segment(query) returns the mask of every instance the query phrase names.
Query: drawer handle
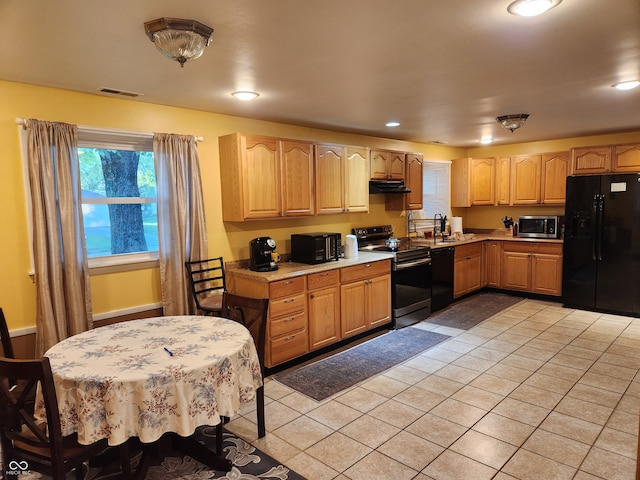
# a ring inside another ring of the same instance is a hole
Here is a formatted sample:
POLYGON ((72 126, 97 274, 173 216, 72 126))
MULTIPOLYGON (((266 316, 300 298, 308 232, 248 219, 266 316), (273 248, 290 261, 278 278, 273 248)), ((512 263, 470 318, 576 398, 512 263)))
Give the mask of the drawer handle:
POLYGON ((295 320, 295 317, 291 317, 284 320, 285 323, 290 322, 295 320))
POLYGON ((368 268, 372 266, 371 264, 365 264, 365 268, 368 268))
POLYGON ((293 302, 296 300, 292 298, 290 299, 286 299, 282 302, 286 304, 289 303, 293 302))
POLYGON ((320 275, 321 277, 325 277, 329 275, 328 273, 321 273, 320 275))
POLYGON ((290 341, 296 338, 296 336, 294 335, 287 337, 283 340, 286 341, 290 341))
POLYGON ((284 285, 289 285, 294 282, 291 281, 286 281, 285 280, 284 285))

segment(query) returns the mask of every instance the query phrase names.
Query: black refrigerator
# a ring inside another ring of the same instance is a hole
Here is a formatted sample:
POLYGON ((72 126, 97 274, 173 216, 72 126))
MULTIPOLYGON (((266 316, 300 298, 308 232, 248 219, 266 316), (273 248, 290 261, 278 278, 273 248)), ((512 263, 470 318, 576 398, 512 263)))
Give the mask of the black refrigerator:
POLYGON ((563 285, 562 292, 563 304, 568 307, 640 316, 640 174, 607 174, 603 175, 571 176, 567 178, 564 243, 563 250, 563 285))

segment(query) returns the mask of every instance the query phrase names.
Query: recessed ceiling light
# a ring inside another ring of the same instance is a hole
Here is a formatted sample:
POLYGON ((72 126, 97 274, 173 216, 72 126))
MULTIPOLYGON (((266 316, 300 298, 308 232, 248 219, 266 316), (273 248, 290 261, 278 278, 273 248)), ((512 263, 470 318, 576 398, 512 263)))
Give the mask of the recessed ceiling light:
POLYGON ((529 17, 540 15, 561 3, 562 0, 516 0, 509 5, 507 9, 511 13, 515 15, 529 17))
POLYGON ((490 144, 493 142, 493 138, 489 136, 485 136, 481 138, 480 143, 483 144, 490 144))
POLYGON ((618 83, 612 86, 618 90, 629 90, 637 87, 640 85, 640 81, 635 80, 631 81, 627 81, 618 83))
POLYGON ((236 91, 231 94, 231 95, 240 100, 246 101, 254 99, 258 97, 260 95, 256 92, 248 91, 236 91))
POLYGON ((388 127, 396 127, 400 125, 400 122, 394 121, 390 121, 385 124, 387 128, 388 127))

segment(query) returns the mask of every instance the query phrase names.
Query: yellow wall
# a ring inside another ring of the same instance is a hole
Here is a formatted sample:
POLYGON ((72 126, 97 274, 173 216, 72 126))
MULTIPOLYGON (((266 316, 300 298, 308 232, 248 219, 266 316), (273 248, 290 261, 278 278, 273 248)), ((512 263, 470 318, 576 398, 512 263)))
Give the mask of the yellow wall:
MULTIPOLYGON (((394 149, 423 153, 428 159, 441 160, 464 156, 465 150, 446 147, 420 144, 320 130, 145 103, 136 101, 0 81, 0 145, 3 158, 0 162, 0 197, 4 206, 0 217, 5 234, 0 237, 0 264, 2 268, 0 279, 0 306, 4 309, 11 330, 34 326, 35 312, 35 290, 28 273, 30 267, 22 167, 19 142, 19 128, 14 121, 16 117, 66 122, 84 125, 152 132, 165 132, 203 136, 204 140, 198 147, 200 157, 210 254, 224 256, 226 260, 246 259, 249 255, 248 244, 252 238, 263 235, 273 236, 281 252, 288 252, 290 233, 319 230, 336 231, 346 235, 352 227, 381 223, 392 223, 397 232, 404 234, 405 220, 400 212, 386 212, 383 195, 372 196, 370 213, 247 223, 226 223, 222 221, 221 208, 218 147, 217 137, 235 132, 244 132, 305 140, 394 149)), ((137 271, 93 275, 91 281, 93 314, 97 314, 133 308, 162 301, 157 268, 137 271)))
MULTIPOLYGON (((383 195, 371 196, 370 213, 243 223, 222 222, 221 208, 218 147, 217 137, 235 132, 243 132, 314 141, 394 149, 423 153, 426 160, 445 160, 470 156, 490 156, 545 152, 568 149, 573 146, 632 142, 640 140, 640 132, 608 135, 465 150, 448 147, 407 142, 314 129, 152 104, 131 100, 0 81, 0 153, 0 197, 3 206, 0 218, 4 234, 0 238, 0 302, 12 330, 34 326, 35 312, 35 290, 28 273, 30 266, 22 166, 16 117, 66 122, 85 125, 141 131, 189 134, 205 137, 199 148, 210 254, 224 256, 226 260, 246 259, 249 255, 248 244, 253 237, 268 235, 276 240, 280 252, 288 252, 290 233, 319 230, 336 231, 346 235, 355 226, 391 223, 397 235, 404 235, 406 226, 403 212, 387 212, 383 195)), ((157 268, 143 270, 93 275, 91 281, 93 310, 96 315, 161 302, 161 295, 157 268)), ((473 207, 466 209, 454 209, 453 214, 463 216, 465 228, 501 228, 501 217, 542 212, 561 215, 562 207, 519 208, 473 207)))

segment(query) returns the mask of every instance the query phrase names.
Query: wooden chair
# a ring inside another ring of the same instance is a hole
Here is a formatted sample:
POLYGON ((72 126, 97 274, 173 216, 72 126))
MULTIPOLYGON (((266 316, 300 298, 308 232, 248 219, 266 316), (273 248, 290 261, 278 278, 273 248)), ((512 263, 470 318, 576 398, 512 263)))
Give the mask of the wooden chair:
POLYGON ((223 257, 216 257, 207 259, 195 261, 185 262, 185 267, 187 271, 192 293, 198 310, 207 314, 219 315, 222 309, 222 295, 226 290, 226 284, 223 257))
POLYGON ((3 351, 3 356, 6 358, 15 358, 14 352, 8 328, 4 314, 2 308, 0 308, 0 339, 3 351))
MULTIPOLYGON (((238 322, 245 326, 252 334, 255 344, 260 363, 261 373, 264 379, 264 366, 266 342, 266 330, 269 299, 264 298, 260 299, 244 297, 225 292, 223 295, 222 312, 221 316, 238 322)), ((264 402, 264 385, 256 390, 256 401, 258 433, 259 438, 264 437, 266 432, 265 425, 264 402)))
POLYGON ((47 357, 28 360, 0 358, 0 400, 2 407, 0 411, 0 438, 5 469, 13 461, 15 466, 26 465, 25 470, 31 470, 49 475, 55 480, 65 480, 67 472, 75 471, 77 480, 82 479, 84 474, 82 466, 83 462, 103 451, 107 446, 106 441, 85 446, 78 443, 76 434, 62 437, 56 393, 50 363, 47 357), (38 384, 41 385, 46 416, 46 423, 41 422, 33 416, 25 402, 28 395, 34 394, 38 384), (21 386, 20 393, 8 387, 8 378, 14 379, 21 386))

